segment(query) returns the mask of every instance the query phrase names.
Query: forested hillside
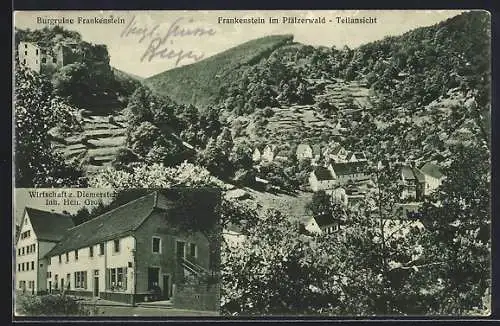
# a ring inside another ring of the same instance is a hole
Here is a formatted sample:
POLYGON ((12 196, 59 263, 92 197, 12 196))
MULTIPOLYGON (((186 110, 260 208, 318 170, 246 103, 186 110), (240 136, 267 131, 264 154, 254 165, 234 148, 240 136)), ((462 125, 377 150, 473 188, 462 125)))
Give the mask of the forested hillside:
POLYGON ((276 36, 270 36, 250 41, 196 63, 177 68, 160 73, 145 80, 146 84, 162 95, 166 95, 175 101, 182 104, 192 104, 198 106, 206 106, 215 104, 215 98, 222 83, 228 80, 232 80, 236 77, 235 73, 240 70, 240 66, 250 66, 258 62, 261 58, 265 58, 275 49, 292 41, 293 36, 289 35, 282 36, 278 35, 276 36))
POLYGON ((197 63, 162 73, 151 78, 146 83, 161 94, 182 98, 182 102, 195 105, 202 111, 207 107, 202 104, 209 103, 220 110, 220 115, 231 129, 233 137, 249 139, 254 144, 272 144, 287 150, 293 149, 297 139, 323 144, 336 140, 355 150, 365 150, 372 156, 391 160, 410 159, 435 159, 445 161, 449 153, 448 147, 461 142, 489 143, 490 115, 490 58, 483 53, 490 53, 489 16, 487 12, 475 11, 459 15, 432 26, 419 28, 395 37, 388 37, 356 48, 314 47, 290 42, 289 37, 281 37, 288 42, 276 42, 270 51, 258 51, 270 38, 258 39, 197 63), (261 54, 253 60, 241 60, 241 53, 257 53, 261 54), (189 94, 179 95, 180 88, 189 94), (195 100, 190 94, 197 94, 195 100))

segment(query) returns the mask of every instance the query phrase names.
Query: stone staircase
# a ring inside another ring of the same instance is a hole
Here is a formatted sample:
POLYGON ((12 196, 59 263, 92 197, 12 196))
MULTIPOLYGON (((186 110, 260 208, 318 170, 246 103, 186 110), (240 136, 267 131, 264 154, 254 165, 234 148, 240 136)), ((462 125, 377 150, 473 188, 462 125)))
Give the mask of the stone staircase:
POLYGON ((165 300, 161 301, 157 301, 145 302, 137 303, 136 305, 139 307, 150 308, 169 309, 173 308, 173 303, 170 301, 172 300, 165 300))
POLYGON ((126 137, 126 131, 128 124, 124 115, 120 114, 114 115, 111 122, 109 116, 91 115, 84 117, 82 123, 83 127, 83 131, 74 133, 66 137, 62 140, 54 140, 52 144, 53 148, 61 152, 67 162, 75 162, 83 167, 87 173, 94 173, 110 165, 120 148, 125 147, 126 137))

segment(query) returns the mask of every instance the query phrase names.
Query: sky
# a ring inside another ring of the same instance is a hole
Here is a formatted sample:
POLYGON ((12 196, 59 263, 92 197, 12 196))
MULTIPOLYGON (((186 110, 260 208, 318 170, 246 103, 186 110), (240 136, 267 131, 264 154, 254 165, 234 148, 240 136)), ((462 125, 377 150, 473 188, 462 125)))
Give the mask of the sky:
POLYGON ((67 29, 80 32, 84 41, 99 44, 106 44, 110 55, 110 63, 113 67, 141 77, 148 77, 173 68, 198 61, 250 40, 269 35, 286 34, 293 34, 295 41, 305 44, 341 48, 346 45, 353 48, 365 43, 381 39, 387 36, 396 36, 419 27, 432 25, 464 12, 459 10, 319 10, 283 11, 270 10, 266 11, 37 11, 14 12, 14 25, 18 28, 40 29, 51 24, 58 24, 67 29), (312 24, 282 23, 282 17, 317 18, 325 17, 325 24, 312 24), (266 22, 261 24, 242 24, 220 23, 218 18, 262 18, 266 22), (339 23, 338 18, 361 18, 363 17, 376 19, 376 23, 365 24, 339 23), (106 18, 114 16, 116 24, 85 24, 83 19, 106 18), (147 55, 164 49, 171 55, 165 57, 147 55), (278 18, 279 23, 273 24, 269 23, 269 17, 278 18), (66 21, 58 23, 49 19, 60 19, 65 17, 66 21), (158 46, 160 39, 166 42, 158 46), (71 18, 74 23, 68 23, 71 18))
MULTIPOLYGON (((78 192, 85 192, 85 194, 113 194, 113 191, 109 189, 86 188, 82 189, 50 188, 38 188, 34 189, 24 188, 16 188, 14 195, 14 215, 16 224, 20 224, 24 210, 27 207, 35 208, 41 210, 59 213, 66 211, 71 214, 76 213, 81 208, 85 206, 89 208, 97 206, 99 199, 93 198, 87 203, 85 203, 85 199, 91 198, 79 195, 78 192), (35 191, 39 194, 48 193, 63 196, 66 194, 66 199, 71 194, 76 201, 73 201, 65 205, 61 197, 58 198, 59 205, 48 205, 47 198, 40 196, 29 195, 35 191)), ((110 202, 113 197, 107 197, 102 200, 105 204, 110 202)))

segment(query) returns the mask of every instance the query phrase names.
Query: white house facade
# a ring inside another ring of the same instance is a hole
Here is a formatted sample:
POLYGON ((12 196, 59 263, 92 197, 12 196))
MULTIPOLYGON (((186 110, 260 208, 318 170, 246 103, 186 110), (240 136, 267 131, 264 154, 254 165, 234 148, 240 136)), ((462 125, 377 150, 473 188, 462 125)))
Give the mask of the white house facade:
POLYGON ((19 236, 16 243, 16 249, 14 262, 15 268, 15 274, 16 290, 25 293, 37 294, 43 293, 47 290, 46 285, 47 265, 44 257, 57 243, 62 237, 63 232, 74 224, 70 216, 51 212, 47 212, 27 207, 24 211, 23 217, 21 223, 19 236))
MULTIPOLYGON (((49 246, 42 245, 43 251, 39 253, 39 265, 44 267, 32 272, 31 263, 36 258, 21 258, 15 263, 30 265, 29 271, 20 271, 17 276, 18 282, 35 280, 38 274, 38 282, 33 285, 38 291, 45 291, 53 293, 63 293, 81 296, 94 297, 133 304, 143 301, 176 299, 176 294, 184 307, 190 304, 186 298, 193 292, 205 301, 198 304, 215 309, 217 294, 212 287, 201 287, 196 290, 186 288, 185 279, 192 278, 205 279, 214 273, 211 267, 212 258, 210 241, 203 232, 179 228, 176 215, 184 201, 178 201, 178 197, 171 198, 160 191, 153 191, 77 226, 69 225, 63 230, 58 230, 61 234, 60 238, 49 246)), ((204 202, 201 210, 207 219, 214 211, 211 203, 204 202)), ((18 246, 32 245, 35 238, 30 240, 26 237, 18 241, 18 246)), ((26 232, 30 229, 25 226, 22 232, 26 232)))

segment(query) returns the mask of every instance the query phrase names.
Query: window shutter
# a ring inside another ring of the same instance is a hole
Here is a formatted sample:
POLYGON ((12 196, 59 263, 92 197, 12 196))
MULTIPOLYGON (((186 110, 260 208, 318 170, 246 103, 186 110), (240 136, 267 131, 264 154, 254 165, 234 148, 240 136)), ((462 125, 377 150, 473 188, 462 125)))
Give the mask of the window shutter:
POLYGON ((123 272, 123 287, 126 292, 127 289, 127 267, 124 267, 123 272))
POLYGON ((110 289, 110 269, 106 269, 105 276, 106 289, 110 289))

